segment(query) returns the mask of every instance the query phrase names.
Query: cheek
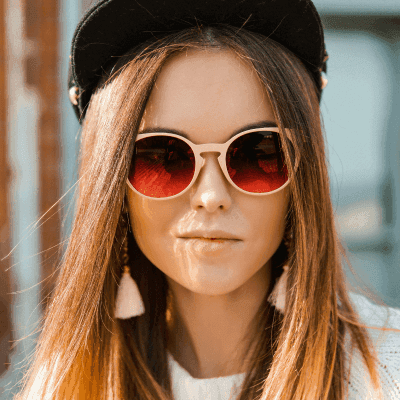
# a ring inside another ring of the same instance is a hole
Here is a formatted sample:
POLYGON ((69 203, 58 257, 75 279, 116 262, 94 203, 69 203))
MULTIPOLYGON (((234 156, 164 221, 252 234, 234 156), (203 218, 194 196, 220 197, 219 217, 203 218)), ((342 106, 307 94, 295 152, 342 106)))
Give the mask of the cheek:
POLYGON ((270 256, 275 252, 282 240, 285 228, 285 219, 288 208, 288 190, 285 189, 265 199, 257 201, 252 210, 249 211, 249 217, 251 220, 253 240, 255 246, 264 248, 266 253, 270 256))
POLYGON ((154 259, 160 251, 160 249, 166 248, 170 236, 169 232, 174 221, 178 214, 180 208, 180 204, 173 205, 158 201, 145 199, 131 191, 128 195, 128 202, 130 218, 133 233, 136 241, 139 247, 146 256, 154 263, 154 259))

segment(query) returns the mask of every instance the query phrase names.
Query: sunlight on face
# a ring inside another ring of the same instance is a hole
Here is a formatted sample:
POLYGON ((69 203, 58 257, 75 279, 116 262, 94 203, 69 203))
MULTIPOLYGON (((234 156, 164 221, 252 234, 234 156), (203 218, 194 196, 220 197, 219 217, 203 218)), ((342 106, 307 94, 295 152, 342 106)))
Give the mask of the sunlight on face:
MULTIPOLYGON (((269 275, 270 259, 280 244, 284 231, 284 220, 288 205, 288 186, 275 194, 263 196, 254 196, 240 192, 227 181, 218 163, 216 153, 206 153, 205 163, 195 183, 188 191, 174 199, 160 201, 144 198, 128 188, 129 212, 135 238, 141 250, 151 262, 165 274, 170 284, 179 285, 192 292, 210 295, 220 295, 230 293, 263 276, 269 275), (212 235, 232 240, 213 241, 197 238, 212 231, 223 231, 212 235)), ((234 132, 247 126, 264 121, 275 122, 274 112, 262 86, 253 70, 229 50, 198 51, 192 50, 173 57, 169 60, 160 73, 146 107, 139 131, 162 127, 167 130, 180 130, 195 144, 226 142, 234 132)))

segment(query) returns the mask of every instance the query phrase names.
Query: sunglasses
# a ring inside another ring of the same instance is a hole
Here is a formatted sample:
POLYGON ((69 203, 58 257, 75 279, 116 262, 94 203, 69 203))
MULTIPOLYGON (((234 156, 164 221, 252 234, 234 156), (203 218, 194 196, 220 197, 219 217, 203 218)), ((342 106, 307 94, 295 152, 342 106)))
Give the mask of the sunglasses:
POLYGON ((184 193, 193 185, 205 161, 201 154, 208 152, 219 152, 218 162, 227 180, 238 190, 244 193, 254 195, 266 195, 274 193, 284 188, 289 182, 287 170, 279 138, 279 128, 258 128, 241 132, 222 144, 211 143, 198 145, 179 135, 168 133, 156 133, 138 134, 136 139, 134 152, 127 184, 135 192, 145 197, 153 199, 171 199, 184 193))

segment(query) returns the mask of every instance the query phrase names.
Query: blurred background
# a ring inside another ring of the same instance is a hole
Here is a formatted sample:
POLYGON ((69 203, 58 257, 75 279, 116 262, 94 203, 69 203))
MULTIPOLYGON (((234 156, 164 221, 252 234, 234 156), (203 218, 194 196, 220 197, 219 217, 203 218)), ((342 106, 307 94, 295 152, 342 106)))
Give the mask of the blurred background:
MULTIPOLYGON (((38 322, 46 306, 45 298, 51 293, 55 279, 55 266, 63 250, 62 241, 68 237, 73 211, 72 191, 76 176, 79 125, 69 102, 67 90, 67 66, 73 32, 83 12, 92 4, 92 0, 0 0, 0 300, 0 400, 12 399, 17 392, 25 358, 32 354, 40 327, 38 322)), ((322 109, 326 132, 332 195, 340 235, 349 252, 349 259, 360 281, 356 280, 346 265, 346 272, 351 285, 368 286, 388 305, 400 307, 400 61, 400 0, 314 0, 326 29, 326 45, 330 58, 328 64, 328 85, 323 94, 322 109)))

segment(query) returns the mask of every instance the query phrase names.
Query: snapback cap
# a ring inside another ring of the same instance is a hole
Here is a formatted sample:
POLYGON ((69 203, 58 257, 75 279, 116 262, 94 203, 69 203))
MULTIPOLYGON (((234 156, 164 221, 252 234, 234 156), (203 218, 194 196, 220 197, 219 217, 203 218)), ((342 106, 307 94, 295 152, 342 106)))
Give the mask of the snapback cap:
POLYGON ((293 52, 303 63, 315 81, 318 90, 319 98, 327 81, 322 76, 322 72, 326 72, 326 63, 328 56, 325 48, 323 26, 318 13, 311 0, 104 0, 100 0, 86 12, 77 26, 73 37, 71 50, 68 81, 69 97, 77 117, 81 123, 92 94, 98 84, 103 68, 110 63, 113 58, 116 60, 130 49, 152 38, 161 38, 170 33, 196 26, 215 26, 219 24, 227 24, 269 37, 293 52))

